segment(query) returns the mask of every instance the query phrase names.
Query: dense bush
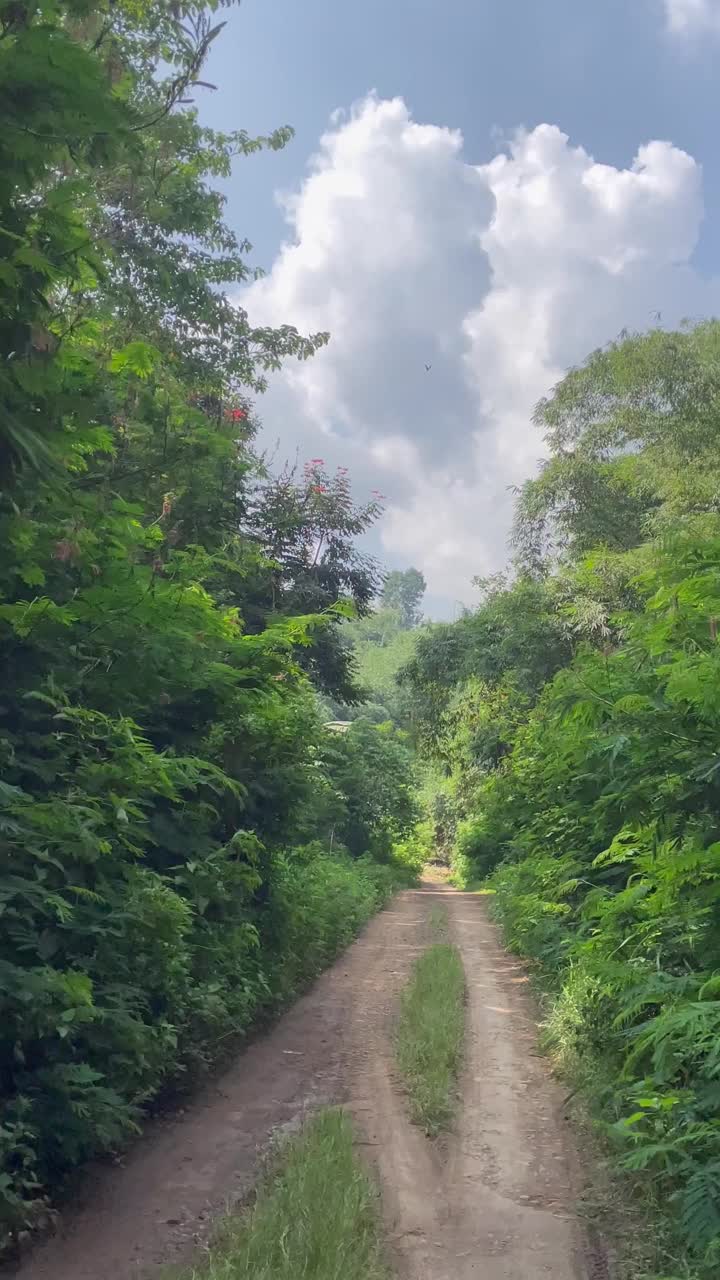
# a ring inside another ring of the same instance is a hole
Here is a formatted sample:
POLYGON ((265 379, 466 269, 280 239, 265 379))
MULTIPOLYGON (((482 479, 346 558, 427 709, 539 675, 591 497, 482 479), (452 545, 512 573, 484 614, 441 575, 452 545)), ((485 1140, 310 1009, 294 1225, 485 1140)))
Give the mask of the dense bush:
POLYGON ((448 774, 456 810, 455 873, 465 883, 490 875, 494 905, 511 945, 528 957, 549 997, 549 1034, 556 1051, 592 1103, 593 1113, 622 1168, 652 1213, 657 1268, 665 1274, 715 1276, 720 1264, 720 651, 720 518, 718 514, 717 379, 720 327, 716 322, 680 333, 624 338, 571 373, 537 412, 548 429, 551 460, 519 496, 517 580, 492 584, 476 614, 423 638, 404 677, 420 711, 420 744, 448 774))
MULTIPOLYGON (((674 1207, 691 1250, 708 1268, 717 1264, 720 1229, 720 1185, 716 1176, 720 1157, 720 998, 720 796, 718 786, 716 689, 720 688, 720 660, 709 622, 720 602, 719 541, 707 528, 705 539, 688 534, 657 553, 642 578, 647 608, 623 620, 624 642, 611 654, 581 651, 570 668, 549 686, 515 745, 499 802, 501 822, 514 815, 512 858, 495 876, 498 907, 512 944, 534 958, 556 982, 560 999, 554 1020, 556 1038, 575 1063, 601 1058, 603 1066, 595 1092, 604 1123, 628 1170, 641 1171, 674 1207)), ((495 802, 490 784, 485 794, 485 819, 492 832, 495 802)))
POLYGON ((398 887, 412 883, 415 871, 413 864, 400 857, 382 865, 370 858, 353 859, 340 855, 329 857, 311 847, 305 850, 298 850, 277 863, 271 893, 263 915, 259 917, 263 963, 272 1000, 290 998, 308 978, 313 977, 351 940, 362 926, 398 887))
POLYGON ((452 861, 454 873, 460 883, 467 884, 473 879, 484 879, 498 862, 498 846, 494 833, 488 834, 483 815, 470 816, 460 820, 456 829, 452 861))
MULTIPOLYGON (((211 1063, 227 1034, 241 1035, 258 1017, 285 1002, 326 965, 400 884, 408 883, 413 873, 398 862, 381 866, 370 860, 328 855, 320 847, 275 855, 266 899, 261 908, 252 905, 252 879, 239 856, 263 854, 254 837, 240 834, 231 850, 184 865, 185 876, 194 880, 195 905, 191 905, 179 884, 142 866, 128 868, 111 901, 78 900, 78 909, 62 911, 56 927, 66 959, 64 964, 52 955, 48 931, 44 932, 46 963, 3 965, 4 1009, 0 1045, 5 1070, 0 1205, 6 1230, 24 1222, 31 1207, 41 1208, 42 1188, 53 1185, 72 1164, 114 1146, 136 1127, 144 1103, 165 1084, 211 1063), (86 945, 81 948, 76 930, 82 931, 86 945)), ((59 893, 47 906, 50 914, 65 901, 59 893)))
POLYGON ((341 623, 367 611, 381 577, 355 540, 380 512, 378 500, 355 503, 345 470, 328 477, 320 460, 273 478, 252 446, 257 425, 252 398, 283 359, 310 357, 327 335, 302 336, 289 326, 258 330, 225 291, 250 278, 245 245, 225 223, 215 179, 228 177, 235 156, 285 145, 288 128, 258 139, 202 128, 190 99, 203 88, 201 66, 221 27, 216 3, 56 0, 41 5, 0 4, 0 608, 0 771, 0 1227, 7 1236, 32 1222, 65 1169, 124 1140, 157 1090, 211 1061, 219 1043, 286 998, 342 947, 398 881, 389 847, 413 822, 406 751, 366 725, 363 747, 333 771, 316 688, 349 698, 358 694, 341 623), (368 807, 361 802, 370 760, 403 767, 368 807))
POLYGON ((393 848, 393 856, 411 872, 418 874, 422 871, 423 867, 439 855, 440 851, 437 844, 435 828, 431 820, 426 819, 417 822, 413 829, 401 840, 396 842, 393 848))
POLYGON ((415 782, 412 757, 403 733, 394 729, 390 722, 374 725, 363 719, 357 719, 345 733, 334 735, 327 744, 323 758, 324 769, 334 789, 335 803, 332 809, 332 829, 336 838, 356 857, 367 851, 380 860, 388 859, 395 844, 410 831, 419 815, 414 794, 415 782))

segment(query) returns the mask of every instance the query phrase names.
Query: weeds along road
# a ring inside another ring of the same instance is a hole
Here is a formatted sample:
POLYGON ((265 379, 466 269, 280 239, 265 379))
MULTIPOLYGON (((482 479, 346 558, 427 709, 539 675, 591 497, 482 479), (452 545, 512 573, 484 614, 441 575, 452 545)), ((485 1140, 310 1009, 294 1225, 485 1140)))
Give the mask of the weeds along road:
POLYGON ((35 1251, 17 1271, 18 1280, 152 1280, 163 1265, 184 1259, 208 1232, 213 1216, 239 1200, 253 1184, 260 1156, 274 1133, 291 1130, 309 1109, 324 1103, 345 1103, 354 1117, 359 1144, 381 1181, 391 1261, 400 1280, 526 1280, 597 1280, 605 1268, 587 1249, 574 1210, 577 1189, 576 1160, 562 1108, 562 1092, 536 1048, 537 1029, 522 967, 501 948, 482 897, 427 883, 421 889, 404 892, 366 928, 362 936, 280 1021, 239 1056, 234 1065, 171 1121, 154 1123, 119 1166, 98 1168, 85 1180, 81 1201, 66 1214, 59 1234, 35 1251), (431 940, 430 912, 440 900, 447 910, 451 940, 461 949, 468 987, 466 1051, 456 1132, 435 1145, 409 1123, 393 1064, 392 1025, 398 996, 417 956, 431 940))

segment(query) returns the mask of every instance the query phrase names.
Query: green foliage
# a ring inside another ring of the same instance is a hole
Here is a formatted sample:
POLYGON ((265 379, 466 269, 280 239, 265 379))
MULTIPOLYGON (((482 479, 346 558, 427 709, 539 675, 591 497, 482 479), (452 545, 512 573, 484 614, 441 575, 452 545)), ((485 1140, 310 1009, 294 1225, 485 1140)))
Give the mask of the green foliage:
POLYGON ((716 1183, 704 1173, 718 1161, 720 1126, 718 1014, 714 976, 720 964, 716 906, 720 892, 716 728, 717 651, 712 620, 717 609, 718 534, 705 519, 703 537, 688 529, 654 548, 635 584, 645 608, 622 618, 622 643, 606 653, 581 648, 571 666, 556 676, 517 735, 511 757, 481 792, 482 826, 510 861, 495 876, 496 902, 511 941, 559 981, 559 1008, 573 1007, 572 1036, 565 1018, 560 1042, 573 1060, 601 1058, 604 1086, 597 1097, 601 1116, 626 1168, 675 1207, 677 1226, 700 1267, 711 1271, 718 1245, 716 1183))
POLYGON ((594 1114, 629 1183, 658 1222, 657 1237, 668 1251, 658 1270, 711 1278, 720 1263, 720 758, 718 751, 720 668, 720 520, 717 514, 717 359, 720 325, 711 322, 680 333, 625 337, 571 373, 538 409, 552 455, 542 474, 524 486, 518 502, 517 537, 522 566, 515 582, 495 581, 480 608, 453 626, 432 629, 403 674, 416 702, 419 744, 447 772, 455 824, 455 875, 465 883, 492 873, 493 904, 511 945, 529 957, 549 996, 548 1037, 561 1062, 592 1101, 594 1114))
POLYGON ((378 723, 390 719, 399 727, 408 729, 410 721, 410 705, 406 690, 397 683, 398 671, 412 659, 421 630, 419 604, 426 587, 423 576, 415 568, 404 571, 394 571, 385 578, 379 606, 371 612, 362 608, 359 617, 347 620, 341 633, 347 657, 358 683, 360 694, 355 693, 355 702, 349 705, 340 699, 332 703, 332 713, 336 718, 352 720, 360 716, 378 723))
POLYGON ((300 482, 272 479, 254 451, 253 395, 283 359, 310 357, 327 337, 254 327, 226 290, 251 277, 242 243, 223 222, 223 198, 212 184, 228 176, 234 157, 285 145, 287 128, 260 139, 203 128, 191 100, 203 88, 201 65, 222 27, 217 4, 51 2, 0 6, 0 394, 0 646, 5 678, 0 710, 0 1226, 6 1239, 32 1223, 68 1168, 115 1146, 138 1127, 144 1106, 169 1082, 206 1066, 224 1039, 291 995, 341 948, 407 872, 388 853, 412 819, 404 748, 379 737, 374 768, 399 767, 371 808, 363 809, 361 777, 374 777, 358 749, 333 768, 313 685, 347 684, 349 666, 338 642, 343 617, 367 608, 380 578, 353 541, 379 514, 378 502, 355 504, 345 472, 326 482, 314 463, 300 482), (347 825, 354 861, 331 836, 330 809, 347 825), (382 868, 367 859, 374 849, 386 859, 382 868))
POLYGON ((436 943, 421 955, 416 963, 412 977, 402 995, 400 1014, 396 1031, 396 1053, 398 1066, 406 1087, 411 1117, 431 1137, 450 1125, 454 1113, 456 1084, 461 1062, 465 1020, 465 979, 461 958, 456 948, 446 943, 436 943))
MULTIPOLYGON (((473 613, 469 613, 453 624, 438 624, 426 629, 419 637, 414 656, 399 673, 400 684, 408 690, 414 734, 429 757, 450 767, 453 763, 448 749, 454 736, 448 725, 458 718, 457 698, 468 680, 495 688, 504 682, 505 695, 518 702, 517 711, 509 710, 510 716, 523 714, 523 701, 534 698, 543 684, 570 656, 571 646, 566 627, 557 613, 552 592, 547 583, 522 576, 510 589, 502 578, 479 583, 485 593, 482 605, 473 613)), ((480 753, 502 754, 506 746, 491 727, 487 746, 479 742, 480 753)))
POLYGON ((716 371, 720 341, 719 327, 714 320, 679 332, 653 331, 649 334, 626 336, 593 354, 581 368, 572 371, 536 411, 536 421, 545 428, 551 456, 539 477, 524 484, 517 508, 516 541, 527 564, 537 566, 548 549, 568 550, 575 559, 600 546, 622 551, 642 543, 650 533, 671 527, 688 515, 715 511, 719 475, 716 439, 718 391, 716 371))
POLYGON ((252 1205, 246 1212, 228 1219, 216 1242, 210 1248, 207 1260, 183 1274, 182 1280, 294 1280, 301 1276, 311 1280, 388 1280, 389 1273, 383 1260, 377 1193, 354 1154, 352 1128, 343 1112, 328 1109, 307 1121, 300 1133, 281 1148, 252 1205))
POLYGON ((497 828, 488 832, 483 813, 482 812, 461 819, 457 824, 452 859, 453 871, 458 883, 465 888, 476 878, 483 879, 494 869, 501 857, 502 844, 499 840, 497 828))
POLYGON ((222 197, 206 185, 206 177, 227 176, 232 156, 287 140, 287 130, 256 141, 242 133, 218 134, 200 127, 195 110, 182 110, 197 83, 204 59, 224 24, 213 19, 217 5, 135 5, 103 3, 91 9, 81 0, 38 7, 4 4, 1 14, 0 170, 4 178, 0 208, 0 266, 3 427, 0 474, 19 465, 63 466, 69 441, 86 444, 115 416, 127 417, 124 432, 132 432, 132 414, 113 404, 112 373, 126 369, 147 378, 153 362, 167 365, 162 383, 178 375, 216 397, 235 382, 261 388, 264 372, 286 355, 308 356, 325 336, 304 340, 293 329, 256 330, 216 285, 246 279, 245 249, 222 221, 222 197), (115 351, 133 352, 112 369, 115 351))
POLYGON ((409 629, 402 625, 401 615, 397 609, 382 607, 366 617, 346 622, 342 632, 351 649, 359 685, 369 700, 354 707, 337 707, 340 718, 374 718, 379 722, 390 719, 399 727, 407 729, 409 725, 409 705, 405 690, 397 684, 397 672, 413 657, 418 638, 422 633, 420 628, 409 629))
POLYGON ((333 837, 346 847, 354 857, 368 850, 379 860, 388 860, 395 844, 409 834, 419 816, 414 794, 413 758, 403 735, 388 722, 376 726, 359 718, 345 733, 329 736, 323 755, 325 772, 335 790, 336 802, 329 815, 333 837))
POLYGON ((325 613, 326 623, 302 662, 317 686, 326 695, 342 702, 358 703, 363 695, 355 682, 356 670, 351 649, 346 645, 339 625, 346 617, 366 617, 380 581, 380 568, 372 557, 358 549, 354 541, 374 523, 383 508, 376 496, 361 505, 353 501, 347 468, 341 467, 330 477, 321 458, 306 463, 301 475, 287 467, 279 477, 266 479, 255 491, 248 515, 247 529, 260 542, 272 571, 260 578, 253 593, 246 593, 246 614, 252 627, 257 617, 264 627, 267 617, 325 613))
POLYGON ((382 606, 397 612, 403 629, 410 629, 419 625, 421 619, 420 604, 426 589, 426 582, 422 573, 413 567, 405 571, 395 570, 387 574, 384 581, 382 595, 382 606))
POLYGON ((413 882, 414 871, 400 860, 383 865, 368 857, 353 859, 339 855, 330 858, 321 848, 310 844, 276 860, 270 895, 257 920, 263 942, 263 975, 269 989, 271 1004, 289 999, 311 978, 315 977, 353 938, 359 930, 399 887, 413 882))
POLYGON ((438 855, 435 827, 430 819, 418 821, 415 826, 403 839, 396 842, 393 847, 393 859, 401 866, 407 867, 411 873, 419 874, 425 865, 438 855))

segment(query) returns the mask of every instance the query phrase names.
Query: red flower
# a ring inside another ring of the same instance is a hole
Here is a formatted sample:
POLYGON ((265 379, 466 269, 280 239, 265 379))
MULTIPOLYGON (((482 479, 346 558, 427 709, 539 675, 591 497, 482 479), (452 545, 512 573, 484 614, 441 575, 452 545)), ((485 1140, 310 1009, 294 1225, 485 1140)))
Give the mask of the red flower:
POLYGON ((231 420, 236 421, 243 420, 247 418, 247 414, 245 410, 235 408, 231 412, 231 420))
POLYGON ((324 460, 321 458, 314 458, 310 460, 312 465, 320 465, 320 466, 324 465, 324 460))
POLYGON ((321 494, 327 491, 325 486, 321 485, 314 485, 313 488, 313 492, 321 494))

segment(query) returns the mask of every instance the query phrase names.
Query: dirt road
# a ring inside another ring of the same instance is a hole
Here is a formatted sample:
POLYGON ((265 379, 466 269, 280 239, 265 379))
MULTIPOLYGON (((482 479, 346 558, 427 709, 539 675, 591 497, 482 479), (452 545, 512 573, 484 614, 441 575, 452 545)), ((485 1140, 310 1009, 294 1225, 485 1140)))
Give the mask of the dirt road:
POLYGON ((583 1280, 601 1280, 602 1261, 590 1252, 574 1212, 579 1186, 577 1163, 562 1104, 563 1094, 537 1050, 537 1025, 522 966, 501 947, 483 897, 435 888, 419 895, 424 906, 430 896, 448 909, 451 939, 461 950, 468 987, 468 1019, 461 1108, 456 1129, 442 1149, 431 1146, 407 1121, 401 1095, 394 1085, 386 1025, 375 1023, 375 1036, 355 1077, 357 1093, 353 1110, 370 1143, 379 1170, 397 1274, 405 1280, 583 1280))
POLYGON ((258 1158, 275 1132, 295 1125, 307 1109, 328 1102, 345 1102, 354 1114, 362 1149, 375 1165, 381 1178, 390 1244, 398 1276, 405 1280, 520 1280, 594 1280, 603 1274, 587 1251, 573 1209, 577 1189, 572 1144, 562 1112, 561 1092, 536 1049, 536 1026, 522 968, 499 945, 482 897, 428 885, 402 894, 368 926, 363 935, 270 1032, 248 1048, 227 1073, 172 1122, 154 1124, 119 1167, 98 1169, 87 1180, 82 1202, 66 1217, 60 1234, 30 1256, 17 1272, 18 1280, 152 1280, 162 1264, 182 1259, 205 1234, 214 1215, 238 1200, 253 1183, 258 1158), (391 1028, 397 997, 417 954, 428 944, 430 907, 439 901, 447 908, 451 937, 461 949, 468 982, 468 1026, 462 1108, 455 1134, 442 1147, 433 1147, 407 1122, 402 1095, 393 1079, 391 1028))

